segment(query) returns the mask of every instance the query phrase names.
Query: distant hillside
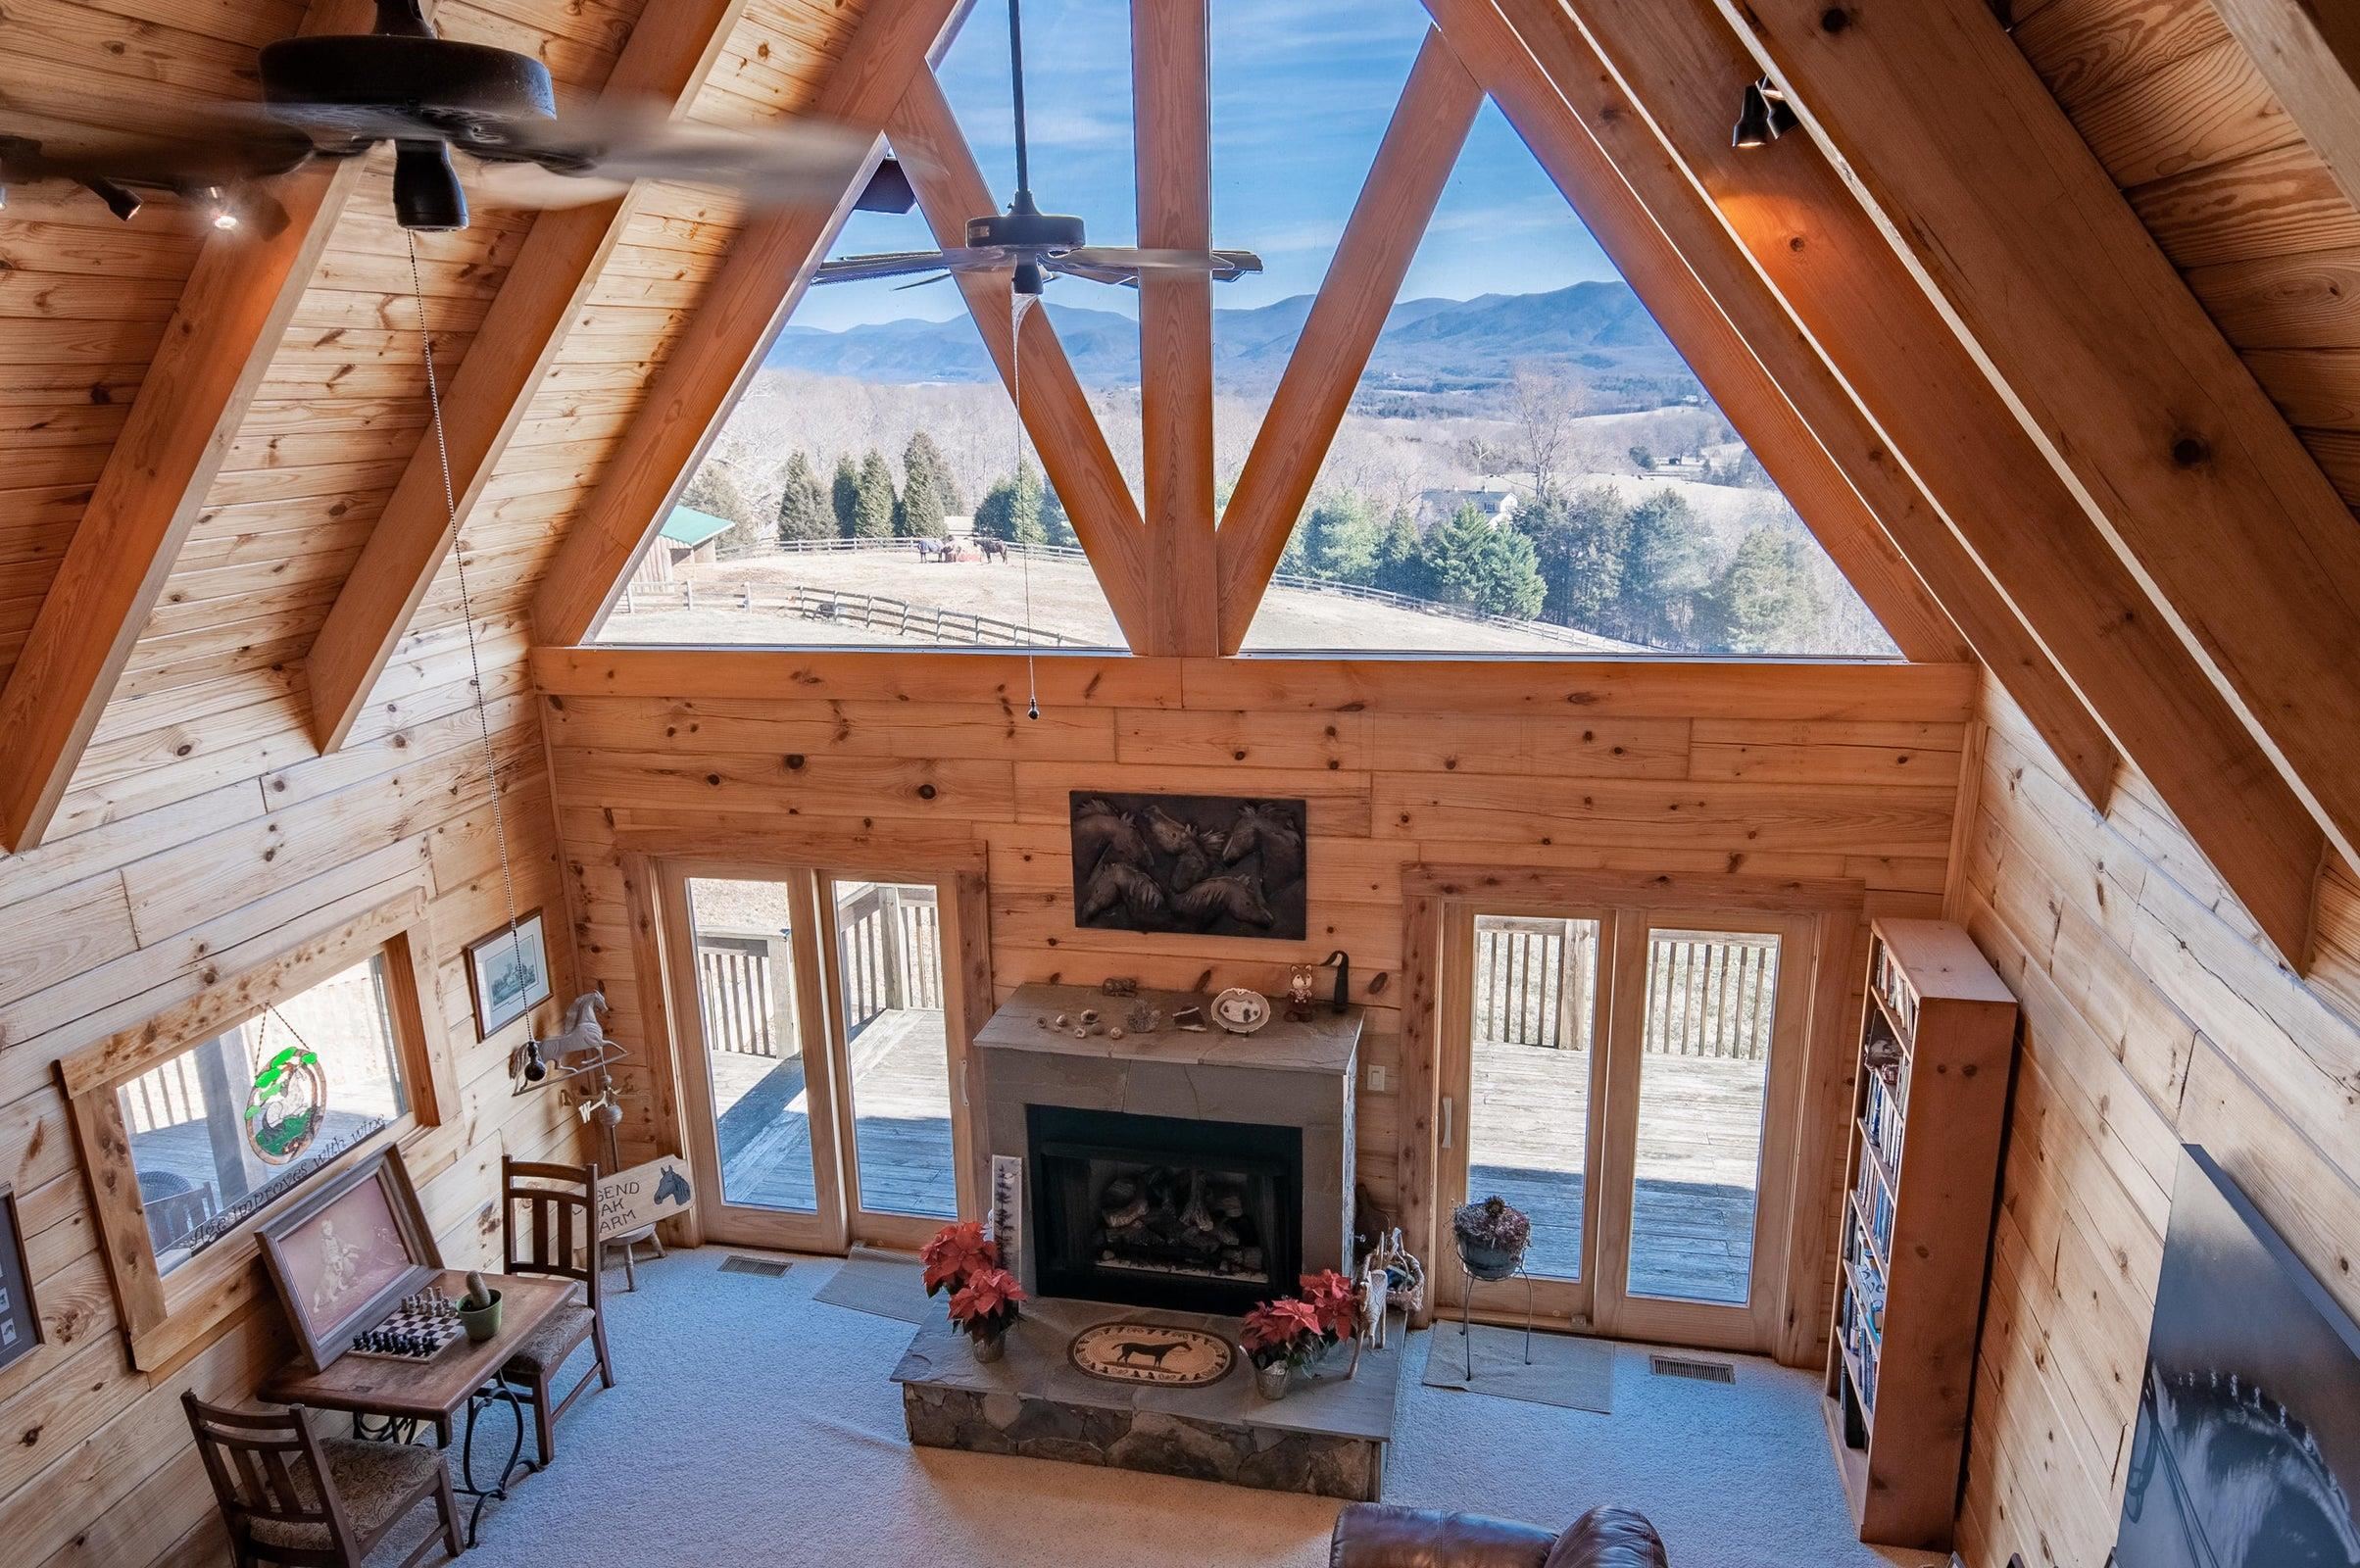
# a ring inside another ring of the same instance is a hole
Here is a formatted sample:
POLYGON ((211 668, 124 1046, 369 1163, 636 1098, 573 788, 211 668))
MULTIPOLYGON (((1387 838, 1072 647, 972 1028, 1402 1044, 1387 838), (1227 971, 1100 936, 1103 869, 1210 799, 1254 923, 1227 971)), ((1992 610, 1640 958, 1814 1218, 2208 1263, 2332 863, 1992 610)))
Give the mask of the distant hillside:
MULTIPOLYGON (((1482 391, 1502 384, 1518 365, 1536 365, 1580 378, 1590 386, 1592 411, 1661 406, 1699 392, 1685 365, 1625 283, 1589 281, 1547 293, 1405 301, 1394 307, 1372 359, 1362 398, 1482 391)), ((900 320, 834 331, 788 325, 764 360, 767 368, 896 384, 987 382, 995 374, 971 322, 963 317, 949 321, 900 320)), ((1216 377, 1225 391, 1265 390, 1276 382, 1308 313, 1312 298, 1304 294, 1254 309, 1215 310, 1216 377)), ((1136 386, 1140 379, 1137 323, 1119 313, 1064 303, 1047 307, 1083 383, 1098 388, 1136 386)))

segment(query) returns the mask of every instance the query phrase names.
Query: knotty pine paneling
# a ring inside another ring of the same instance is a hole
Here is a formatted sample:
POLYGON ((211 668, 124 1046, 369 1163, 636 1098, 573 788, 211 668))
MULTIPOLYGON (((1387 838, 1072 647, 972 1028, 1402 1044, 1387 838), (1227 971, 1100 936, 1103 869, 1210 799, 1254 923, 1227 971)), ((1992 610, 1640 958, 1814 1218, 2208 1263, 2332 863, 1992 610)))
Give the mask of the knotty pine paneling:
POLYGON ((2017 6, 2013 36, 2020 49, 2228 340, 2287 416, 2347 502, 2360 507, 2360 477, 2342 456, 2360 420, 2360 362, 2336 351, 2352 344, 2348 259, 2360 246, 2360 217, 2208 0, 2047 0, 2037 7, 2017 6))
MULTIPOLYGON (((1368 1062, 1401 1081, 1401 866, 1412 860, 1860 878, 1872 912, 1935 913, 1948 855, 1971 674, 1939 666, 1492 665, 1488 671, 1418 662, 1042 660, 1043 718, 1024 718, 1021 661, 984 656, 817 655, 591 649, 534 655, 583 977, 615 999, 624 1038, 645 1038, 619 831, 652 826, 750 837, 791 857, 799 834, 869 831, 907 845, 919 838, 987 858, 994 986, 1132 974, 1151 986, 1283 989, 1291 966, 1348 949, 1354 997, 1370 1008, 1368 1062), (1309 934, 1299 944, 1078 930, 1072 923, 1067 793, 1075 789, 1301 796, 1309 802, 1309 934)), ((1363 1078, 1360 1175, 1382 1201, 1393 1202, 1398 1091, 1371 1092, 1363 1078)), ((626 1155, 676 1146, 677 1131, 649 1115, 671 1095, 634 1095, 626 1155)), ((653 1041, 628 1073, 670 1072, 653 1041)))
POLYGON ((2113 1542, 2180 1142, 2202 1143, 2219 1158, 2348 1311, 2360 1314, 2360 1112, 2353 1094, 2360 1058, 2360 897, 2340 873, 2321 880, 2319 958, 2307 983, 2281 968, 2196 854, 2137 779, 2125 774, 2104 819, 2079 799, 2006 699, 1987 684, 1981 764, 1948 904, 2020 997, 2025 1028, 1976 1387, 1959 1545, 1971 1568, 2002 1568, 2013 1551, 2041 1568, 2100 1568, 2113 1542))

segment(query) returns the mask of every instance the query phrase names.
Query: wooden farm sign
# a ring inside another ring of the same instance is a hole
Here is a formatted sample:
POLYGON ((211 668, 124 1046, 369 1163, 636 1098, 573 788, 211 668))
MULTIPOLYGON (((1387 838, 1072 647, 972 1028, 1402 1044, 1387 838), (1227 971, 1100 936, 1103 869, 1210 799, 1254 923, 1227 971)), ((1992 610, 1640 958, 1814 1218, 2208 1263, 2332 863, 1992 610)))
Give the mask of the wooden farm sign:
POLYGON ((598 1186, 599 1236, 602 1242, 644 1230, 663 1219, 688 1212, 694 1192, 685 1160, 667 1156, 601 1179, 598 1186))

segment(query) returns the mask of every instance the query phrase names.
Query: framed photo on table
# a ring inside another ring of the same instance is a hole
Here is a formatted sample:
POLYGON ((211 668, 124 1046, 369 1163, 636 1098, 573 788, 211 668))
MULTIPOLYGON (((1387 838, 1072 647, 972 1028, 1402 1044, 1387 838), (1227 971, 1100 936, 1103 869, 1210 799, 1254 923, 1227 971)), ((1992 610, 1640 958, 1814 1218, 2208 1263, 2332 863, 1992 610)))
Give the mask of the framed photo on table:
POLYGON ((41 1322, 32 1292, 18 1202, 12 1184, 0 1184, 0 1225, 7 1233, 0 1240, 0 1368, 5 1368, 31 1351, 42 1340, 41 1322))
POLYGON ((487 1038, 551 996, 551 982, 542 912, 537 908, 516 922, 514 934, 506 926, 468 945, 466 950, 467 974, 479 1040, 487 1038))
POLYGON ((261 1251, 308 1366, 322 1370, 348 1348, 357 1334, 379 1323, 398 1303, 439 1276, 442 1262, 397 1147, 387 1147, 276 1214, 258 1231, 261 1251))

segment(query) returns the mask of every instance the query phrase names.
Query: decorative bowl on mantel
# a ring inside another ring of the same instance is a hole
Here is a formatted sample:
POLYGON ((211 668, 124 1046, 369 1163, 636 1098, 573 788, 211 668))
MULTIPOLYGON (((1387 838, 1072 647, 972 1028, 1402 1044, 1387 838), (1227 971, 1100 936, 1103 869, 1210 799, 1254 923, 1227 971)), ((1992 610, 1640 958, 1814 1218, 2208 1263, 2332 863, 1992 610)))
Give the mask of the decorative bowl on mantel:
POLYGON ((1255 1033, 1269 1021, 1272 1011, 1269 1000, 1256 991, 1232 987, 1215 996, 1209 1010, 1215 1022, 1228 1032, 1242 1035, 1255 1033))

